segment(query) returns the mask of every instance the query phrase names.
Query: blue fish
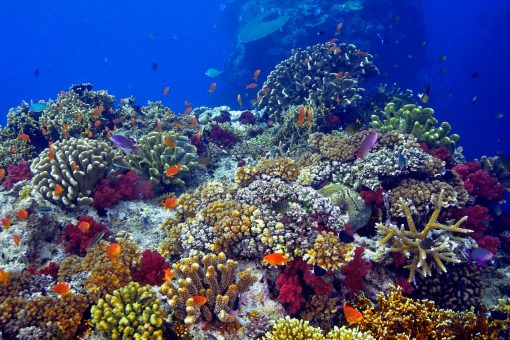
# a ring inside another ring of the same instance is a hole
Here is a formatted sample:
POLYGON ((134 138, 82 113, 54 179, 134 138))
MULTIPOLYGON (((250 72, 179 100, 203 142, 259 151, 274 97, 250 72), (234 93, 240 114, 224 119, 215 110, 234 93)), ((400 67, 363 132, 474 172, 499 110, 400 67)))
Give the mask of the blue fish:
POLYGON ((110 140, 118 147, 122 148, 126 154, 127 155, 129 156, 131 152, 135 152, 134 153, 138 152, 139 148, 138 146, 135 146, 135 142, 131 139, 128 137, 121 135, 114 135, 110 137, 110 140))
POLYGON ((146 229, 150 226, 150 222, 147 217, 143 216, 142 219, 143 228, 146 229))
POLYGON ((314 14, 315 16, 319 16, 321 12, 321 9, 318 5, 315 9, 314 14))
POLYGON ((405 168, 407 167, 407 160, 405 156, 401 153, 399 156, 398 161, 398 166, 401 171, 405 168))
POLYGON ((36 207, 35 210, 40 213, 42 214, 46 214, 51 212, 53 210, 49 207, 45 206, 39 206, 41 207, 36 207))
POLYGON ((352 243, 354 240, 354 238, 352 234, 344 230, 341 230, 338 234, 339 239, 344 243, 352 243))
POLYGON ((223 72, 224 71, 220 70, 214 68, 210 68, 204 73, 209 77, 216 77, 222 74, 223 72))
POLYGON ((48 108, 49 108, 49 105, 40 103, 34 103, 29 106, 29 111, 30 111, 34 113, 39 113, 48 108))
POLYGON ((467 252, 468 256, 469 254, 469 259, 474 262, 476 262, 479 267, 482 267, 486 265, 492 260, 495 255, 495 254, 488 250, 488 249, 481 247, 476 247, 478 248, 468 249, 467 252))

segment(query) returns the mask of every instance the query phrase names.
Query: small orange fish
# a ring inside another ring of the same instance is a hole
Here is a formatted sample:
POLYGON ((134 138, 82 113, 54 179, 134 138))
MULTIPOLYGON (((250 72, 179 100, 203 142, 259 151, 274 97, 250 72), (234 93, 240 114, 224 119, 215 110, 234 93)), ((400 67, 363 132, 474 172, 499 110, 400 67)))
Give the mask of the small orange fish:
POLYGON ((240 93, 238 93, 237 96, 237 101, 239 104, 242 109, 243 104, 240 93))
POLYGON ((257 80, 260 74, 261 71, 262 70, 258 69, 254 72, 253 79, 256 83, 257 81, 257 80))
POLYGON ((5 178, 6 174, 6 170, 3 168, 1 168, 0 171, 0 182, 5 178))
POLYGON ((336 27, 335 34, 336 35, 340 35, 340 31, 341 31, 343 24, 340 22, 339 22, 336 27))
POLYGON ((165 174, 167 177, 171 177, 177 175, 182 169, 180 165, 179 164, 175 164, 177 165, 170 166, 166 169, 165 174))
POLYGON ((253 89, 257 87, 259 85, 255 83, 251 83, 247 85, 246 84, 246 89, 253 89))
POLYGON ((93 118, 96 119, 101 115, 104 110, 104 106, 102 105, 98 105, 100 106, 96 106, 93 111, 93 118))
POLYGON ((344 314, 346 319, 349 324, 355 324, 360 322, 363 318, 363 314, 353 307, 348 305, 345 301, 344 303, 344 309, 343 307, 344 314))
POLYGON ((339 39, 337 38, 333 38, 328 41, 331 43, 335 43, 339 41, 339 39))
POLYGON ((21 210, 19 210, 16 214, 17 217, 22 221, 26 220, 28 216, 28 211, 23 209, 21 210))
POLYGON ((307 108, 307 126, 310 126, 312 122, 312 110, 311 108, 307 108))
POLYGON ((189 114, 192 110, 192 109, 191 107, 187 107, 184 111, 183 115, 185 116, 185 117, 189 115, 189 114))
POLYGON ((135 118, 136 117, 132 116, 130 118, 130 123, 133 128, 135 125, 135 118))
POLYGON ((30 136, 28 134, 24 133, 20 133, 19 138, 25 141, 30 142, 31 140, 30 141, 30 136))
POLYGON ((336 47, 334 51, 334 53, 335 55, 341 53, 342 51, 340 47, 336 47))
POLYGON ((41 130, 42 134, 46 134, 47 132, 47 128, 45 126, 41 126, 41 130))
POLYGON ((64 190, 64 189, 60 184, 56 184, 54 190, 54 192, 55 196, 60 197, 62 194, 64 190))
POLYGON ((5 217, 1 219, 2 224, 4 229, 8 229, 10 226, 12 222, 12 219, 8 217, 5 217))
POLYGON ((198 121, 196 117, 192 117, 190 124, 191 128, 194 129, 197 127, 198 123, 198 121))
POLYGON ((185 107, 186 106, 192 106, 192 103, 186 100, 184 102, 185 107))
POLYGON ((201 306, 205 305, 207 301, 207 297, 199 295, 194 295, 193 297, 192 295, 193 301, 196 305, 201 306))
POLYGON ((279 266, 286 265, 287 261, 288 263, 288 258, 285 256, 279 253, 273 253, 264 256, 262 261, 270 265, 275 266, 279 266))
POLYGON ((174 141, 172 139, 170 135, 164 140, 164 144, 170 148, 174 148, 176 145, 174 141))
POLYGON ((175 276, 173 272, 172 273, 171 269, 168 268, 164 270, 164 281, 166 281, 168 282, 172 280, 175 276))
POLYGON ((209 88, 208 92, 211 94, 215 91, 216 85, 216 83, 211 83, 210 87, 209 88))
POLYGON ((202 136, 202 132, 200 129, 194 136, 195 140, 200 141, 202 136))
POLYGON ((264 86, 261 90, 262 94, 266 94, 267 93, 271 90, 270 89, 268 86, 264 86))
POLYGON ((92 131, 90 129, 87 133, 87 136, 90 138, 92 138, 94 135, 92 131))
POLYGON ((79 113, 76 117, 76 120, 79 122, 81 122, 83 118, 84 117, 80 114, 79 113))
POLYGON ((168 197, 164 199, 164 202, 162 202, 162 206, 163 205, 165 209, 170 210, 170 209, 174 209, 177 207, 178 203, 178 199, 174 197, 168 197))
POLYGON ((15 245, 19 245, 20 241, 20 236, 18 234, 14 234, 13 238, 15 245))
POLYGON ((303 124, 305 119, 306 109, 304 106, 302 106, 299 112, 297 122, 297 124, 300 128, 303 124))
POLYGON ((48 154, 48 158, 50 161, 55 159, 55 149, 53 145, 53 142, 50 141, 49 144, 48 154))
POLYGON ((77 170, 78 168, 78 167, 77 163, 73 161, 70 165, 72 169, 73 170, 77 170))
POLYGON ((11 146, 10 150, 12 153, 16 153, 17 151, 17 147, 15 146, 11 146))
POLYGON ((359 50, 355 52, 356 56, 363 57, 370 55, 366 52, 364 52, 359 50))
POLYGON ((96 127, 99 127, 101 124, 100 120, 96 120, 94 123, 95 128, 96 127))
POLYGON ((120 254, 121 250, 121 245, 118 243, 111 243, 107 248, 106 253, 106 257, 110 259, 113 263, 115 263, 117 258, 120 254))
POLYGON ((52 291, 59 295, 60 296, 68 294, 70 291, 71 286, 67 283, 57 283, 52 287, 52 291))
POLYGON ((89 222, 85 221, 81 221, 77 226, 79 230, 83 233, 87 233, 87 232, 90 228, 91 224, 89 222))
POLYGON ((165 96, 168 95, 170 88, 169 86, 168 86, 164 88, 163 93, 165 96))
POLYGON ((159 134, 160 133, 162 132, 162 128, 160 119, 158 118, 156 121, 156 130, 159 134))
POLYGON ((4 285, 2 286, 7 287, 9 282, 9 273, 5 271, 2 269, 0 269, 0 282, 4 285))

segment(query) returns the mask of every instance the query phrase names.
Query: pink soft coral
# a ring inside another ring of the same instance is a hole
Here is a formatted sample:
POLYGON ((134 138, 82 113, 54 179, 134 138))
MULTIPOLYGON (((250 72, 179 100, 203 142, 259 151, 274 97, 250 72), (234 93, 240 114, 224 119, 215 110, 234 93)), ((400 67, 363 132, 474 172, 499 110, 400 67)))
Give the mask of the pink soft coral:
POLYGON ((156 251, 152 252, 151 250, 145 250, 142 255, 142 258, 140 264, 137 269, 133 270, 132 275, 133 280, 140 283, 144 285, 161 285, 164 281, 164 270, 169 268, 169 264, 165 261, 164 257, 157 252, 156 251))
POLYGON ((345 276, 344 283, 350 294, 355 294, 363 287, 364 279, 369 272, 372 268, 372 264, 364 260, 362 256, 364 251, 363 247, 356 247, 354 254, 354 258, 345 266, 341 270, 342 274, 345 276))
POLYGON ((79 216, 77 224, 69 224, 67 225, 61 238, 64 243, 64 245, 66 252, 77 255, 85 255, 87 249, 99 233, 104 232, 104 237, 108 237, 109 234, 104 224, 94 221, 93 217, 87 216, 79 216), (79 222, 86 222, 90 224, 89 228, 86 232, 82 232, 78 227, 79 222))
POLYGON ((128 171, 127 173, 119 175, 114 179, 103 179, 95 188, 93 206, 101 209, 110 208, 122 200, 126 200, 149 199, 154 197, 151 183, 142 179, 135 171, 128 171))
POLYGON ((7 171, 7 176, 2 184, 4 188, 8 190, 12 189, 15 183, 25 180, 28 180, 32 178, 33 174, 30 169, 29 163, 25 161, 20 161, 17 165, 9 164, 7 171))
POLYGON ((480 163, 476 162, 468 162, 468 163, 456 165, 453 169, 461 178, 464 182, 465 189, 472 195, 485 200, 499 200, 503 198, 504 191, 502 186, 498 181, 498 180, 482 169, 480 163))

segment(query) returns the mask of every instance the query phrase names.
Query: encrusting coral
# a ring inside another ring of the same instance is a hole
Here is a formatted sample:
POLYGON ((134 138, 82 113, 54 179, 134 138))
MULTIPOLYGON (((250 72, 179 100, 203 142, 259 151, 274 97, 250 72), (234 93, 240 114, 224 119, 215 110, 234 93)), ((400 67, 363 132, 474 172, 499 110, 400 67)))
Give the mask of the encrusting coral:
POLYGON ((93 201, 93 190, 98 182, 103 178, 108 167, 112 164, 116 151, 105 142, 81 138, 72 138, 55 142, 42 152, 32 163, 31 169, 34 174, 32 182, 35 188, 48 200, 61 203, 66 206, 73 208, 79 205, 91 205, 93 201))
POLYGON ((409 281, 413 280, 417 271, 424 277, 431 275, 431 268, 430 263, 434 263, 440 271, 446 272, 446 268, 443 262, 459 263, 461 261, 459 257, 459 252, 465 244, 460 237, 455 237, 450 233, 469 233, 473 230, 460 228, 460 226, 468 217, 463 217, 454 224, 450 226, 439 223, 437 220, 442 208, 444 191, 441 191, 437 199, 435 208, 430 218, 422 230, 418 230, 413 220, 411 212, 407 203, 403 201, 401 202, 406 218, 408 231, 403 224, 399 227, 393 224, 386 225, 378 222, 376 226, 380 237, 378 253, 375 258, 379 259, 382 255, 394 252, 401 253, 407 259, 411 258, 411 263, 404 267, 410 269, 409 281))
POLYGON ((234 304, 239 295, 247 291, 257 278, 251 275, 250 269, 238 273, 238 262, 226 258, 224 252, 217 255, 209 254, 202 257, 184 258, 172 265, 172 269, 178 281, 176 286, 167 281, 160 287, 160 292, 169 298, 169 304, 174 310, 174 317, 188 324, 193 324, 200 319, 210 322, 217 320, 223 323, 231 323, 236 321, 236 317, 230 313, 234 310, 234 304), (206 297, 206 302, 201 305, 196 303, 193 296, 206 297))
POLYGON ((352 245, 342 243, 336 233, 330 232, 322 231, 316 238, 312 248, 307 251, 303 258, 308 264, 315 265, 327 270, 340 268, 352 259, 354 248, 352 245))
POLYGON ((287 158, 278 158, 270 159, 262 158, 255 166, 249 166, 249 165, 238 168, 236 174, 236 181, 242 186, 246 186, 256 179, 262 176, 277 177, 287 181, 293 181, 298 178, 299 170, 294 160, 287 158))
POLYGON ((97 301, 97 304, 92 306, 91 311, 92 321, 98 330, 112 339, 163 339, 163 327, 166 316, 163 310, 160 306, 161 302, 151 290, 150 285, 142 286, 137 282, 132 282, 128 285, 116 290, 97 301))

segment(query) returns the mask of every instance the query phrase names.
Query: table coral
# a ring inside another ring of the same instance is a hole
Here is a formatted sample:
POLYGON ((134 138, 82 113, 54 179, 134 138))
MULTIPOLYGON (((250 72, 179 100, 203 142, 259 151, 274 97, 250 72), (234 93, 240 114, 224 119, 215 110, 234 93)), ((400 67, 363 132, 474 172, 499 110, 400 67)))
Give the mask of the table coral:
POLYGON ((202 257, 184 258, 172 265, 172 269, 176 276, 177 286, 168 281, 161 286, 160 291, 169 298, 169 304, 174 310, 174 315, 178 320, 182 320, 187 324, 193 324, 200 319, 210 322, 217 320, 223 323, 235 322, 236 318, 232 313, 236 299, 241 294, 247 291, 257 278, 251 275, 250 269, 238 273, 238 262, 226 258, 225 252, 217 255, 209 254, 202 257), (205 304, 201 306, 195 303, 192 296, 204 296, 208 299, 205 304))
POLYGON ((104 176, 108 167, 111 165, 116 151, 105 142, 81 138, 71 138, 62 141, 58 141, 51 145, 53 156, 49 154, 49 149, 45 149, 33 162, 31 166, 34 177, 32 181, 35 188, 47 199, 64 205, 73 208, 79 205, 89 205, 93 203, 92 192, 96 185, 104 176), (57 184, 63 188, 63 192, 59 193, 55 191, 57 184))
POLYGON ((98 330, 107 336, 112 339, 163 339, 163 327, 166 316, 163 310, 160 306, 161 302, 151 290, 149 285, 143 286, 135 282, 133 282, 128 285, 118 289, 98 300, 97 304, 92 306, 91 311, 92 321, 98 330))
POLYGON ((443 262, 460 263, 459 253, 467 245, 461 237, 454 236, 453 233, 469 233, 473 230, 460 228, 460 225, 468 218, 465 216, 452 225, 446 225, 436 222, 442 208, 444 191, 441 191, 437 199, 435 208, 429 220, 423 227, 421 231, 417 229, 408 205, 405 201, 401 201, 402 207, 404 211, 407 223, 408 231, 403 224, 399 227, 393 224, 386 225, 381 223, 376 224, 378 233, 380 236, 378 254, 375 259, 379 259, 382 255, 394 252, 403 254, 406 259, 411 259, 411 263, 404 267, 410 269, 409 281, 413 280, 417 270, 422 277, 431 276, 431 267, 429 263, 434 263, 440 271, 446 272, 446 268, 443 262))

